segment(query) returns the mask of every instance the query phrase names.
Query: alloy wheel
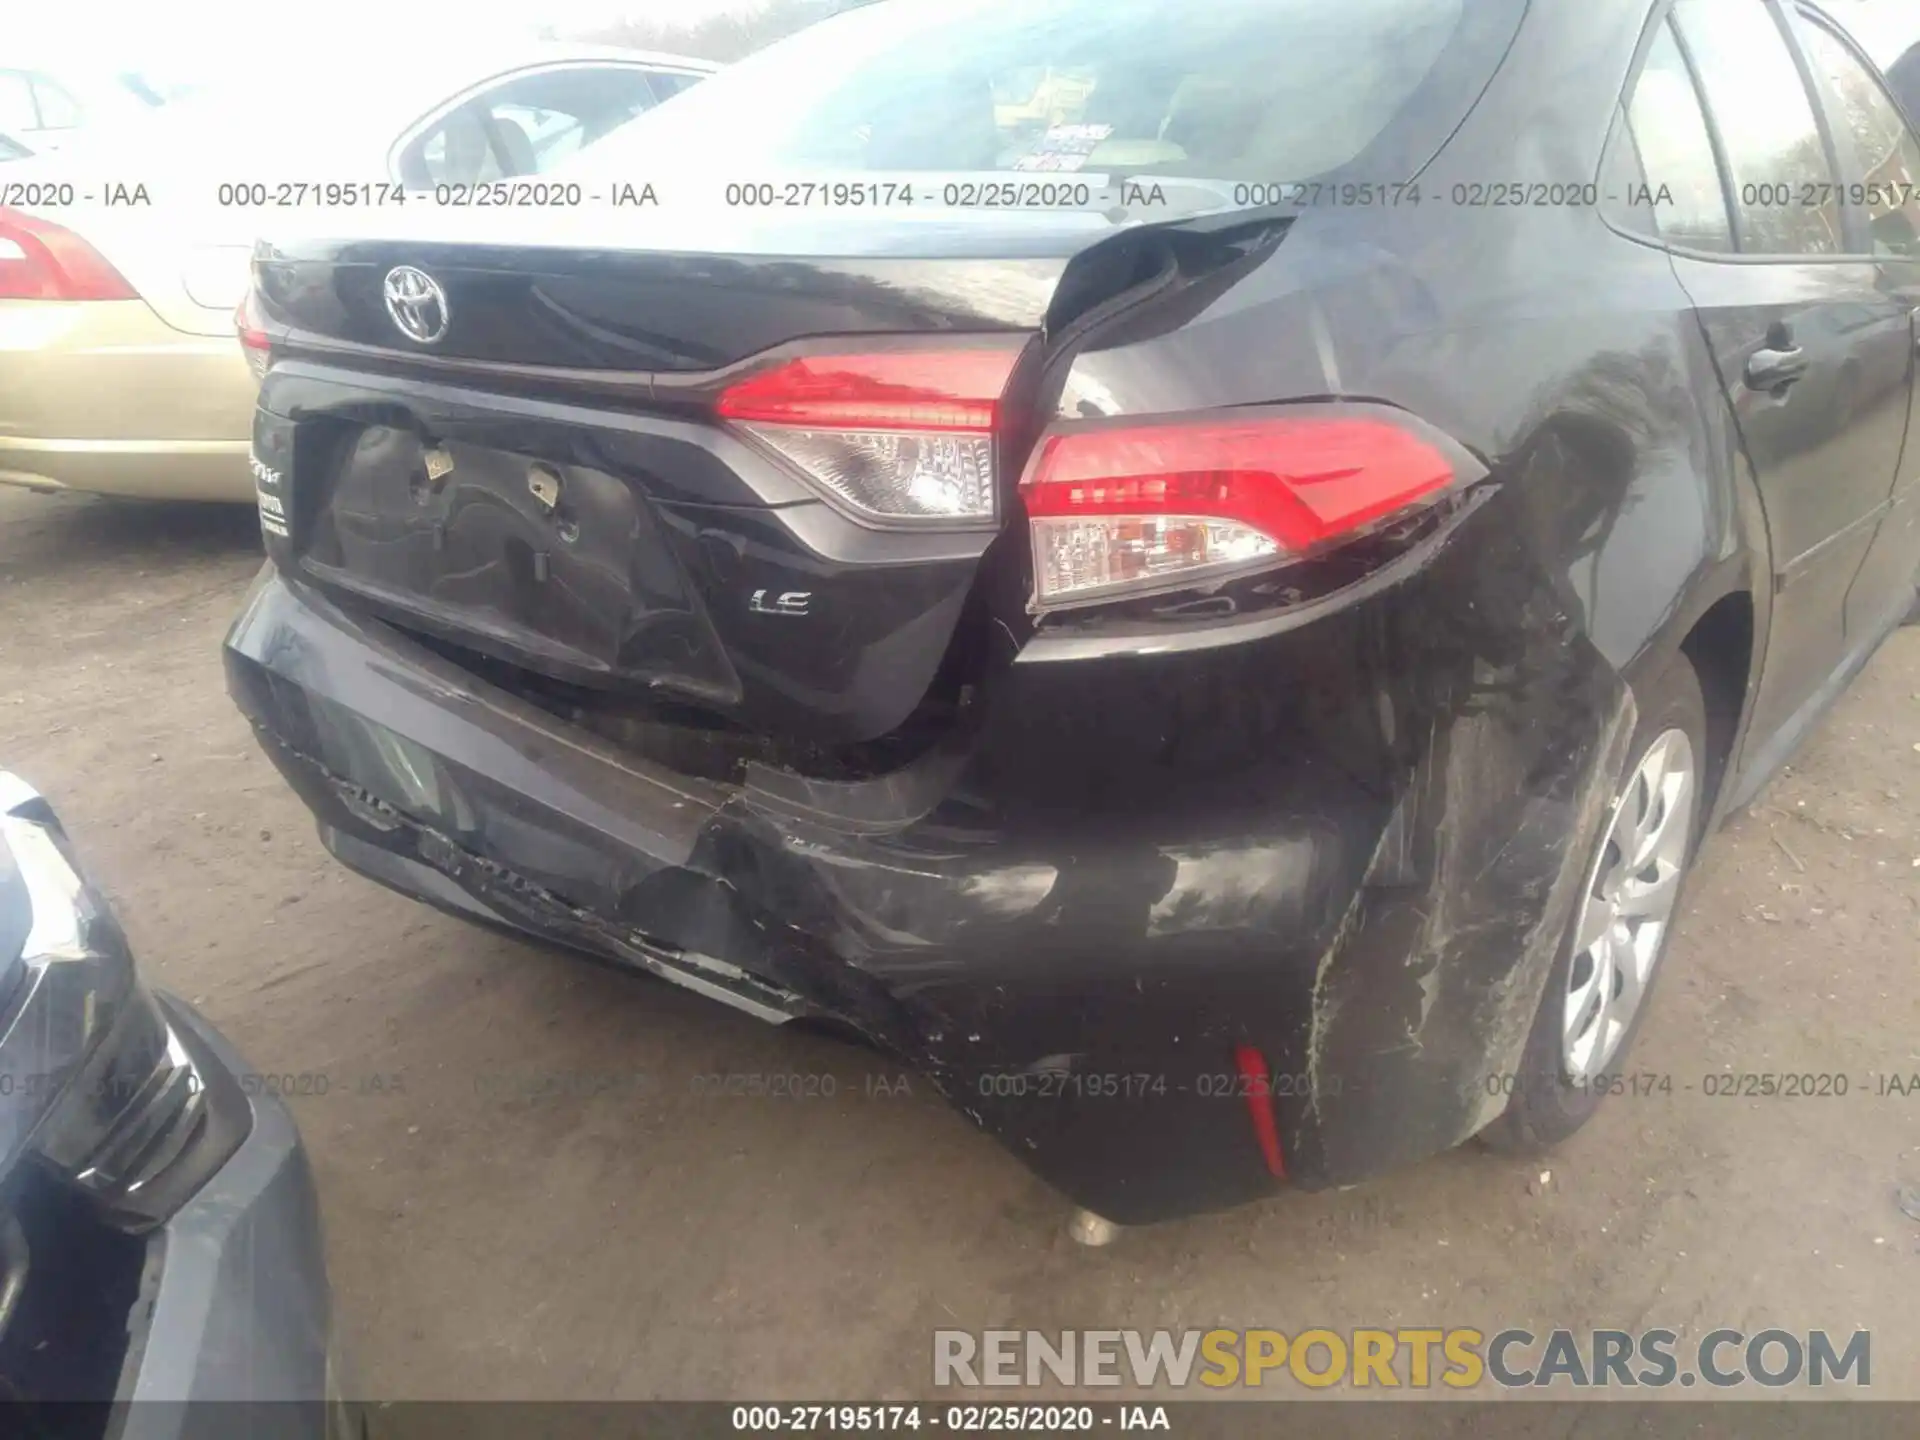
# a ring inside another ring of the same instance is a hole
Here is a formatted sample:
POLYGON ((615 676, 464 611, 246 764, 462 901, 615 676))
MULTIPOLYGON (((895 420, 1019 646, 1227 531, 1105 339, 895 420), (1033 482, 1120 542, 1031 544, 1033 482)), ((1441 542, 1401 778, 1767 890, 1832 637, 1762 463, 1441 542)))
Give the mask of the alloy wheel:
POLYGON ((1616 801, 1601 850, 1584 894, 1564 1001, 1562 1061, 1568 1077, 1577 1082, 1593 1079, 1615 1056, 1632 1025, 1662 953, 1675 908, 1694 833, 1699 787, 1694 747, 1687 733, 1677 728, 1665 731, 1650 744, 1616 801))

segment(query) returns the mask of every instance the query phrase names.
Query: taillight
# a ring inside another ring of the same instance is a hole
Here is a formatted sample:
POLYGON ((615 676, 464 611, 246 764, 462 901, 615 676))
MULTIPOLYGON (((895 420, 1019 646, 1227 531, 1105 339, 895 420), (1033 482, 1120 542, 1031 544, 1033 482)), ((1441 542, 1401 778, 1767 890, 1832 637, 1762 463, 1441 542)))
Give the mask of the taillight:
POLYGON ((1310 414, 1131 424, 1049 434, 1039 444, 1020 488, 1031 523, 1038 604, 1047 605, 1165 589, 1315 552, 1364 533, 1454 486, 1461 477, 1451 454, 1424 427, 1371 410, 1361 415, 1325 410, 1310 414))
POLYGON ((998 514, 994 454, 1001 400, 1025 341, 993 342, 935 349, 811 354, 753 373, 726 389, 715 404, 720 417, 736 422, 811 478, 827 495, 865 517, 887 522, 991 522, 998 514))
POLYGON ((236 330, 250 369, 256 380, 265 378, 270 362, 270 339, 263 328, 255 291, 250 288, 235 312, 236 330))
POLYGON ((50 221, 9 208, 0 208, 0 299, 87 301, 136 299, 138 294, 109 262, 78 234, 50 221))

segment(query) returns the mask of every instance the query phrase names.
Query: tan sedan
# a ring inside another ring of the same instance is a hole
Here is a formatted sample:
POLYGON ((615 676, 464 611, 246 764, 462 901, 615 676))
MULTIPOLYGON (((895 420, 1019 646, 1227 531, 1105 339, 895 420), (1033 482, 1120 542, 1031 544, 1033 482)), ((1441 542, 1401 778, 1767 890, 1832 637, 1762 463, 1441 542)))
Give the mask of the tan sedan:
POLYGON ((51 155, 7 164, 0 195, 22 208, 0 208, 0 484, 150 498, 253 502, 248 445, 256 383, 235 336, 234 313, 246 291, 253 228, 284 205, 312 205, 306 185, 430 193, 437 186, 540 173, 712 70, 705 62, 602 47, 527 47, 514 62, 455 66, 426 86, 366 84, 296 131, 286 118, 301 108, 283 104, 270 123, 251 113, 191 101, 130 133, 103 131, 51 155))
MULTIPOLYGON (((232 308, 202 307, 167 317, 112 271, 93 268, 93 287, 71 283, 50 299, 0 298, 0 481, 40 489, 70 489, 110 494, 198 500, 252 501, 247 442, 256 383, 232 335, 232 308)), ((0 213, 0 290, 9 269, 25 268, 12 252, 46 247, 46 235, 25 231, 23 218, 0 213)), ((237 250, 243 274, 246 250, 237 250)))

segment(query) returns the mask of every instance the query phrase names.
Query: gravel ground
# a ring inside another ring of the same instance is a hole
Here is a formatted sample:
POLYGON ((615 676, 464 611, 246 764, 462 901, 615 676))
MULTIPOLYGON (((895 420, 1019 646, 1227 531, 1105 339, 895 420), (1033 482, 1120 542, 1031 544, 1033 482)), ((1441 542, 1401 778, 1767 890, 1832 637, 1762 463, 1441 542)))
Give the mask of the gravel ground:
POLYGON ((861 1049, 770 1029, 687 994, 470 929, 347 874, 331 861, 223 692, 217 644, 260 557, 251 513, 39 497, 0 488, 0 759, 52 797, 124 920, 150 979, 194 999, 264 1073, 314 1077, 292 1102, 316 1163, 342 1324, 367 1393, 381 1397, 923 1397, 934 1328, 1478 1325, 1873 1329, 1875 1395, 1920 1398, 1920 1225, 1896 1206, 1898 1186, 1920 1186, 1920 1095, 1877 1095, 1878 1076, 1920 1074, 1920 629, 1896 636, 1787 774, 1711 845, 1635 1063, 1674 1078, 1673 1093, 1618 1099, 1543 1166, 1468 1148, 1369 1185, 1136 1232, 1102 1252, 1069 1243, 1064 1204, 913 1080, 861 1049), (1699 1077, 1727 1071, 1844 1073, 1852 1093, 1824 1099, 1707 1098, 1699 1077), (717 1071, 831 1074, 832 1100, 714 1099, 689 1094, 690 1077, 717 1071))

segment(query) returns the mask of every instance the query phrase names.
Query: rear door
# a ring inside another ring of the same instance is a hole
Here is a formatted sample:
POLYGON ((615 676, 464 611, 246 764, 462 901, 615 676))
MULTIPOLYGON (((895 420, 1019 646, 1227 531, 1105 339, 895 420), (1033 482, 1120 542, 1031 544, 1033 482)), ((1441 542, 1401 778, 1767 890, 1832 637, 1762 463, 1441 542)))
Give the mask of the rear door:
MULTIPOLYGON (((1859 205, 1862 228, 1877 268, 1879 290, 1908 318, 1905 326, 1889 326, 1878 342, 1901 353, 1897 361, 1890 352, 1884 363, 1911 367, 1920 329, 1920 141, 1866 57, 1828 21, 1812 11, 1804 13, 1797 28, 1822 93, 1848 180, 1849 199, 1859 205)), ((1920 559, 1920 438, 1915 434, 1920 415, 1920 390, 1915 390, 1907 419, 1905 448, 1891 488, 1891 505, 1848 598, 1845 622, 1850 646, 1873 639, 1909 608, 1920 559)))
POLYGON ((1780 10, 1769 0, 1676 0, 1669 35, 1661 37, 1635 92, 1634 125, 1654 190, 1661 189, 1663 132, 1685 116, 1688 88, 1702 111, 1732 224, 1727 238, 1674 243, 1676 273, 1696 305, 1754 470, 1769 528, 1775 597, 1752 733, 1769 737, 1791 724, 1847 654, 1846 601, 1882 519, 1904 441, 1910 397, 1911 306, 1888 289, 1845 204, 1836 150, 1780 10))

